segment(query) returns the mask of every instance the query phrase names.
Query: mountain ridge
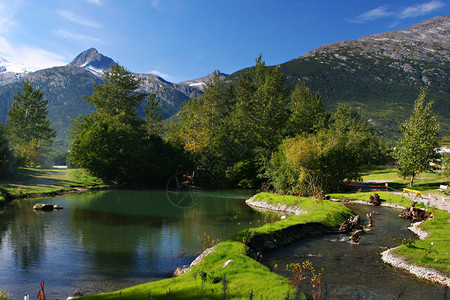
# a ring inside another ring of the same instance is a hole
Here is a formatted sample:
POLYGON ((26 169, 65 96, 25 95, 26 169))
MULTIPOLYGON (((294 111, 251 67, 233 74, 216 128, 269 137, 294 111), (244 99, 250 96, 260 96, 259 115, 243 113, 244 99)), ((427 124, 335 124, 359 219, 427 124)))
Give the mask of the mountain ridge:
POLYGON ((380 133, 392 138, 399 137, 398 125, 408 117, 421 87, 427 85, 429 89, 430 96, 436 98, 434 110, 440 121, 443 135, 450 135, 450 70, 450 16, 441 16, 422 21, 406 29, 368 35, 358 39, 338 42, 324 45, 310 51, 299 57, 281 64, 280 68, 285 76, 287 84, 292 86, 300 80, 305 82, 312 90, 321 94, 324 105, 328 111, 333 111, 339 103, 346 103, 361 109, 376 127, 380 133))
MULTIPOLYGON (((284 74, 286 85, 293 87, 298 81, 304 81, 313 91, 321 94, 325 108, 332 112, 340 102, 359 107, 382 134, 395 137, 398 132, 398 124, 407 117, 421 86, 428 85, 432 96, 438 99, 435 110, 442 124, 444 134, 450 135, 450 96, 450 16, 440 16, 414 24, 406 29, 368 35, 358 39, 326 44, 310 51, 301 56, 280 64, 280 70, 284 74)), ((42 88, 49 103, 49 114, 51 121, 57 132, 59 139, 67 141, 71 123, 79 113, 84 114, 95 109, 84 102, 83 97, 92 94, 92 86, 102 83, 103 71, 108 69, 116 61, 98 52, 94 47, 80 53, 68 65, 39 70, 35 72, 6 74, 0 65, 0 121, 6 120, 6 113, 13 101, 13 96, 22 88, 24 80, 29 80, 34 86, 42 88)), ((142 83, 142 91, 156 94, 161 104, 163 114, 168 117, 176 113, 185 102, 202 94, 203 83, 211 79, 212 74, 199 78, 178 83, 172 83, 154 74, 133 73, 142 83)), ((221 73, 221 77, 227 82, 233 83, 246 68, 229 75, 221 73)))

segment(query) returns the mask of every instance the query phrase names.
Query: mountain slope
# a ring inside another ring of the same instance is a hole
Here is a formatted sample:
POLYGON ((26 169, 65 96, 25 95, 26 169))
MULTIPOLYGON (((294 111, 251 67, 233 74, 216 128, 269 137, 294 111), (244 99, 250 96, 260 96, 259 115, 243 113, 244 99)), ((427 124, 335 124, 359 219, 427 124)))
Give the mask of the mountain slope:
POLYGON ((215 71, 209 75, 197 79, 185 81, 180 83, 182 85, 187 85, 191 87, 195 87, 202 90, 203 92, 203 88, 204 84, 212 79, 214 75, 214 72, 219 72, 220 78, 222 80, 224 80, 228 75, 229 74, 222 73, 218 70, 215 71))
MULTIPOLYGON (((6 114, 10 107, 18 90, 22 89, 24 81, 28 80, 36 87, 40 87, 44 92, 45 98, 49 100, 48 108, 50 121, 57 134, 58 144, 67 144, 72 123, 79 114, 85 114, 91 112, 94 108, 85 103, 83 99, 91 94, 93 85, 102 84, 103 70, 108 70, 115 61, 101 54, 96 49, 92 48, 79 54, 72 62, 65 66, 46 69, 34 72, 12 73, 7 80, 2 80, 0 75, 0 121, 5 122, 6 114)), ((150 93, 155 93, 160 100, 162 113, 167 117, 178 111, 184 102, 201 94, 201 90, 187 85, 170 83, 155 75, 149 74, 134 74, 142 80, 141 90, 150 93)))
POLYGON ((450 17, 443 16, 423 21, 405 30, 395 31, 366 36, 357 40, 346 41, 325 45, 313 50, 298 58, 280 65, 282 71, 285 75, 288 84, 293 85, 299 80, 304 80, 311 89, 322 93, 324 104, 328 110, 334 110, 338 103, 347 103, 361 108, 382 133, 392 137, 398 134, 398 124, 408 117, 412 111, 412 107, 421 86, 429 85, 430 95, 436 98, 435 111, 441 123, 442 130, 445 135, 450 135, 450 29, 450 17))

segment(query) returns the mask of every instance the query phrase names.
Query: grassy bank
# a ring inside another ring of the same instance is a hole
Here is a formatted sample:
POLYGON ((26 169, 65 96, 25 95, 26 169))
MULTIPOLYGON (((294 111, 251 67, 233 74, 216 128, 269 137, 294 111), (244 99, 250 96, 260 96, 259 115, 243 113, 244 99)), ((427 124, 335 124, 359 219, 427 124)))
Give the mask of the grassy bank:
MULTIPOLYGON (((427 207, 423 204, 418 204, 417 207, 426 208, 433 214, 434 218, 421 223, 420 228, 426 231, 429 235, 425 240, 405 241, 402 246, 394 250, 394 252, 403 256, 409 263, 438 270, 447 276, 450 276, 450 237, 448 234, 450 231, 450 214, 439 209, 427 207)), ((389 167, 375 167, 365 172, 363 176, 364 182, 388 182, 389 186, 401 191, 402 188, 407 187, 409 180, 399 177, 395 168, 389 167)), ((423 173, 416 179, 413 189, 421 191, 424 196, 430 194, 432 197, 440 199, 443 195, 438 193, 436 190, 442 184, 446 184, 445 178, 440 173, 423 173)), ((412 203, 408 196, 402 197, 401 195, 388 192, 381 191, 377 192, 382 200, 389 203, 398 204, 407 207, 412 203)), ((331 194, 332 198, 353 200, 353 199, 369 201, 369 196, 375 192, 363 192, 361 193, 339 193, 331 194)), ((449 197, 446 195, 447 202, 449 197)))
POLYGON ((151 299, 180 299, 223 299, 225 294, 227 299, 251 299, 251 294, 254 299, 285 299, 289 295, 292 300, 295 296, 295 289, 289 280, 272 272, 258 261, 261 257, 261 253, 256 253, 256 259, 250 257, 255 255, 248 246, 254 238, 274 235, 283 230, 301 224, 314 222, 323 224, 327 226, 338 226, 351 212, 342 204, 329 201, 322 201, 312 198, 301 198, 290 196, 281 196, 265 193, 261 193, 256 196, 258 200, 289 205, 297 205, 309 212, 303 215, 291 216, 284 220, 266 224, 260 227, 243 231, 231 238, 217 245, 214 252, 204 258, 200 264, 195 266, 188 272, 178 277, 144 284, 115 292, 87 296, 82 299, 151 299), (224 265, 228 260, 232 260, 225 268, 224 265))
POLYGON ((425 240, 405 241, 402 246, 394 250, 394 253, 402 255, 409 263, 421 266, 433 268, 450 277, 450 238, 449 234, 450 230, 450 214, 441 210, 435 209, 431 209, 435 218, 426 221, 421 224, 420 228, 426 231, 429 235, 425 240))
MULTIPOLYGON (((369 202, 370 198, 369 197, 375 193, 379 195, 381 200, 384 202, 396 204, 407 207, 409 207, 412 201, 407 197, 402 197, 401 195, 383 191, 376 191, 374 192, 367 192, 345 193, 333 193, 329 195, 333 198, 344 200, 361 200, 369 202)), ((418 204, 417 207, 423 207, 422 205, 418 204)))
POLYGON ((9 199, 30 197, 44 195, 48 195, 93 188, 100 188, 108 186, 103 181, 97 178, 90 176, 80 169, 49 169, 27 168, 20 168, 15 174, 7 178, 0 180, 0 191, 2 194, 4 200, 9 199))

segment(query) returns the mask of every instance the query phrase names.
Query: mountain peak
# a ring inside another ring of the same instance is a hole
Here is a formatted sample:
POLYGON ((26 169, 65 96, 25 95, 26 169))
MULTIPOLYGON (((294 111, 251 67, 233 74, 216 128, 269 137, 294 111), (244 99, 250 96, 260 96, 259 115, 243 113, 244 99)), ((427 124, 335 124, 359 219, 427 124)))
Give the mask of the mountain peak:
POLYGON ((179 84, 188 85, 188 86, 195 87, 201 90, 203 90, 204 84, 212 79, 214 75, 216 72, 220 75, 220 79, 224 80, 227 76, 230 76, 228 74, 222 73, 218 70, 215 70, 214 72, 208 75, 197 79, 180 82, 179 84))
POLYGON ((69 65, 74 66, 91 69, 98 70, 106 70, 110 68, 116 62, 110 58, 101 54, 95 48, 91 48, 79 54, 69 65))

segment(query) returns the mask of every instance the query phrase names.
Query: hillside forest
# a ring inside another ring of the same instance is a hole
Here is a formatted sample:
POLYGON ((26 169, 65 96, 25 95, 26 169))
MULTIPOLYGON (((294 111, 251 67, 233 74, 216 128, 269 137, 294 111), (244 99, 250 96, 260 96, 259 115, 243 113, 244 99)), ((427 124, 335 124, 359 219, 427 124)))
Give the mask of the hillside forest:
MULTIPOLYGON (((401 128, 404 138, 396 145, 386 143, 357 108, 342 104, 338 105, 334 113, 325 112, 320 94, 312 92, 304 82, 299 81, 292 85, 287 85, 279 67, 267 67, 260 55, 253 67, 240 74, 239 78, 231 83, 222 80, 218 71, 204 87, 204 94, 186 102, 177 115, 168 122, 163 122, 159 102, 155 95, 138 90, 142 80, 115 63, 104 75, 103 83, 94 86, 92 94, 83 100, 95 108, 92 112, 78 117, 72 126, 70 150, 65 154, 69 165, 85 169, 91 174, 117 185, 128 186, 165 187, 171 182, 176 182, 177 187, 234 187, 272 189, 280 192, 299 195, 312 195, 333 190, 342 182, 358 180, 364 166, 397 162, 403 175, 413 177, 419 172, 427 171, 429 163, 437 160, 439 124, 431 112, 433 101, 427 101, 427 88, 422 88, 413 112, 413 119, 423 115, 422 122, 407 121, 401 128), (429 138, 420 151, 408 152, 411 147, 417 150, 414 141, 420 140, 425 133, 429 138), (420 167, 416 159, 411 160, 411 156, 422 158, 420 167), (144 118, 138 111, 143 102, 144 118)), ((19 91, 15 98, 16 102, 23 98, 35 101, 35 106, 40 108, 40 119, 30 117, 31 105, 18 109, 14 114, 28 122, 8 123, 2 127, 0 141, 2 173, 5 177, 17 166, 41 166, 48 162, 48 148, 55 136, 45 116, 47 105, 39 88, 34 91, 31 83, 24 83, 23 94, 19 91), (37 130, 40 134, 33 138, 21 137, 21 147, 15 137, 18 125, 31 123, 27 133, 37 130), (28 151, 17 150, 22 147, 28 151)), ((8 116, 13 116, 13 104, 8 116)))

